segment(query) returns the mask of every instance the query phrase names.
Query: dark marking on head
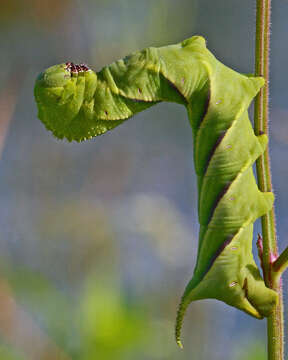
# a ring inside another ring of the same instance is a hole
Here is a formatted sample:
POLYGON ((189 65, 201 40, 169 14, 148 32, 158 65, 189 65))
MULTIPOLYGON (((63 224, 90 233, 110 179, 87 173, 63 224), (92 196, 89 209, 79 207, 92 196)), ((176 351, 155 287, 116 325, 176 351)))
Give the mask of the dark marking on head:
POLYGON ((79 64, 75 64, 72 62, 66 62, 66 70, 67 70, 73 73, 84 72, 89 71, 90 69, 87 65, 83 63, 79 64))
POLYGON ((80 65, 83 71, 89 71, 90 69, 85 63, 81 63, 80 65))

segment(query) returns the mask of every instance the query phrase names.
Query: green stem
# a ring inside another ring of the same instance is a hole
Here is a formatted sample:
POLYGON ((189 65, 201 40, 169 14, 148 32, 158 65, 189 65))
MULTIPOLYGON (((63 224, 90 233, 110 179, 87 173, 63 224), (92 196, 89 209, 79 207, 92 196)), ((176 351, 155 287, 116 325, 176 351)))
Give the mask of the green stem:
POLYGON ((288 246, 281 254, 273 264, 273 271, 279 275, 277 276, 281 276, 283 272, 287 269, 288 265, 288 246))
MULTIPOLYGON (((272 269, 272 257, 278 257, 275 216, 274 206, 269 213, 262 217, 263 255, 262 263, 263 263, 264 278, 267 286, 278 292, 279 296, 279 301, 272 314, 267 320, 268 352, 268 360, 284 360, 283 323, 283 309, 282 290, 280 278, 272 269)), ((257 4, 256 27, 255 73, 258 76, 263 76, 266 81, 266 85, 262 88, 255 101, 255 106, 254 123, 256 136, 263 133, 268 134, 269 100, 269 64, 270 32, 271 0, 256 0, 257 4)), ((263 155, 257 160, 256 165, 258 182, 260 190, 265 192, 272 191, 269 151, 268 146, 263 155)))

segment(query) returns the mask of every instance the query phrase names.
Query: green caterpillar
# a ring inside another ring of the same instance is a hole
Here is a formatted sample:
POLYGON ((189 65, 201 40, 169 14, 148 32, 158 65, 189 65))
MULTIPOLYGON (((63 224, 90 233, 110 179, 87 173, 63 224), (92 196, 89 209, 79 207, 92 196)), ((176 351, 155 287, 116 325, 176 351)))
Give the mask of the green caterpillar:
POLYGON ((80 141, 105 133, 135 114, 161 101, 168 101, 183 104, 187 109, 194 137, 194 160, 198 183, 198 206, 200 229, 197 262, 192 279, 186 287, 178 312, 176 324, 176 340, 181 347, 180 332, 185 311, 191 301, 208 298, 215 298, 244 311, 257 318, 268 317, 277 302, 277 293, 266 287, 253 258, 252 252, 253 222, 271 209, 274 199, 273 194, 260 192, 257 186, 253 173, 252 166, 256 159, 264 152, 267 142, 267 135, 255 136, 254 132, 248 117, 248 108, 252 100, 264 83, 263 78, 240 74, 220 63, 206 48, 205 40, 201 37, 196 36, 177 44, 159 48, 148 48, 130 55, 104 68, 96 74, 86 66, 69 63, 54 66, 39 75, 35 87, 35 96, 39 112, 38 116, 49 130, 58 138, 80 141))

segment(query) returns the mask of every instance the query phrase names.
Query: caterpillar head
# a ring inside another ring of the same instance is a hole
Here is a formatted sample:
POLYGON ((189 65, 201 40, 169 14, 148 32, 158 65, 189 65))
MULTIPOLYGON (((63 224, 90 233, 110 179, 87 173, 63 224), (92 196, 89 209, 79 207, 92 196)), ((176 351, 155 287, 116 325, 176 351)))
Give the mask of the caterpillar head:
POLYGON ((73 140, 80 141, 94 136, 93 130, 94 96, 97 85, 97 75, 84 64, 78 65, 68 61, 67 63, 56 65, 49 68, 40 74, 36 81, 34 92, 38 108, 38 116, 45 125, 48 130, 52 131, 55 136, 61 139, 65 137, 69 141, 73 140))

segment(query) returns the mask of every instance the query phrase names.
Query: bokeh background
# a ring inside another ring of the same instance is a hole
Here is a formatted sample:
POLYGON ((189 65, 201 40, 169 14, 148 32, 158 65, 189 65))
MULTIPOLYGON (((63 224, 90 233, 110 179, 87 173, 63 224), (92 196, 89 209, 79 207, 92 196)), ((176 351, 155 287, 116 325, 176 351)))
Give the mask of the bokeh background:
MULTIPOLYGON (((197 199, 192 150, 192 137, 184 107, 174 104, 160 104, 138 115, 106 135, 81 144, 56 141, 38 120, 33 94, 34 81, 38 73, 49 66, 66 61, 85 62, 96 70, 138 49, 175 43, 195 34, 205 35, 209 47, 224 63, 241 72, 253 72, 254 56, 255 1, 241 0, 69 0, 1 0, 0 5, 0 200, 0 360, 211 360, 262 360, 266 359, 266 322, 252 319, 247 315, 216 301, 204 301, 191 304, 183 328, 184 351, 179 350, 174 341, 174 322, 179 299, 194 269, 197 246, 197 199)), ((271 126, 271 152, 280 250, 288 242, 288 165, 288 142, 287 65, 288 1, 272 1, 271 126)), ((284 279, 284 297, 288 290, 287 275, 284 279)), ((255 231, 261 231, 258 222, 255 231)))

